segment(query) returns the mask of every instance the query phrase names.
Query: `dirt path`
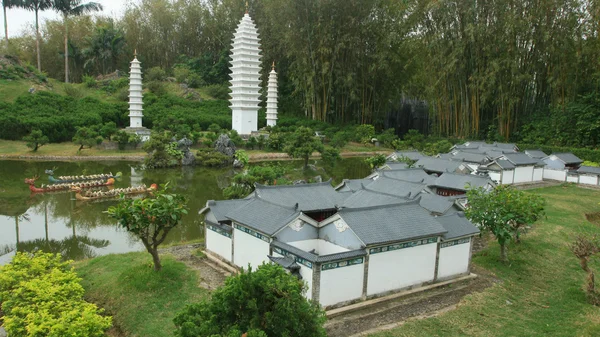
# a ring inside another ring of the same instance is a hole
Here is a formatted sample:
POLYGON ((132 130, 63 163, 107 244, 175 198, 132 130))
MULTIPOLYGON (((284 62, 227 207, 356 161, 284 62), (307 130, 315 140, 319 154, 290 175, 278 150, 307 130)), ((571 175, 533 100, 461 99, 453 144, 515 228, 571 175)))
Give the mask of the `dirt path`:
POLYGON ((222 270, 212 263, 205 257, 200 257, 195 254, 198 250, 203 248, 204 244, 191 244, 189 245, 177 246, 161 249, 160 252, 169 254, 175 257, 175 259, 184 263, 190 268, 196 271, 199 277, 199 286, 209 290, 213 290, 223 285, 226 278, 230 274, 222 270))
POLYGON ((390 301, 332 318, 325 325, 329 337, 363 336, 366 332, 371 333, 394 328, 409 319, 415 319, 424 318, 444 312, 456 307, 464 296, 471 293, 481 291, 492 285, 497 280, 488 272, 474 266, 472 272, 479 274, 477 278, 422 292, 413 294, 390 301))

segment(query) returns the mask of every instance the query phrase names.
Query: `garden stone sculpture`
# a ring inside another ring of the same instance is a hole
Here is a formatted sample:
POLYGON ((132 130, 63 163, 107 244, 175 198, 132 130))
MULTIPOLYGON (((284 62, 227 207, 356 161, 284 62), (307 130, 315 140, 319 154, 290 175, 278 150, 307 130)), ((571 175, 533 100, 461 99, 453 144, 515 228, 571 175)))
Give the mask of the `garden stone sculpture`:
POLYGON ((217 140, 215 144, 215 150, 232 158, 234 155, 236 151, 236 149, 235 145, 228 135, 225 134, 221 134, 217 140))
POLYGON ((196 159, 194 155, 190 150, 190 146, 192 145, 192 141, 185 137, 181 139, 177 142, 178 151, 179 150, 183 152, 182 165, 183 166, 189 166, 194 164, 196 159))

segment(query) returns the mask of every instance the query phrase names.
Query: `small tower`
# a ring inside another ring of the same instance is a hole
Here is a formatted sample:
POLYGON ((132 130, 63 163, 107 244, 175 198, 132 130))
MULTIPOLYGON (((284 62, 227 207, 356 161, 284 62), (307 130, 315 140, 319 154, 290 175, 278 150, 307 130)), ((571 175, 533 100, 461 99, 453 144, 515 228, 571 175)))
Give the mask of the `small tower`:
POLYGON ((275 126, 277 121, 277 115, 278 93, 277 78, 277 74, 275 70, 275 64, 273 61, 272 69, 269 75, 268 83, 267 100, 267 107, 266 114, 267 126, 275 126))
POLYGON ((142 142, 150 139, 150 130, 144 127, 142 123, 143 113, 143 98, 142 77, 142 73, 140 63, 137 59, 137 51, 134 51, 134 58, 131 63, 130 74, 129 101, 129 108, 130 126, 125 129, 126 132, 136 134, 141 137, 142 142))
POLYGON ((141 128, 142 126, 143 109, 142 80, 142 75, 140 63, 137 59, 137 51, 135 51, 133 61, 131 62, 130 75, 129 102, 129 106, 130 128, 141 128))
POLYGON ((232 40, 231 68, 231 90, 232 128, 242 135, 248 135, 258 130, 258 112, 260 99, 260 72, 261 68, 260 55, 260 42, 256 27, 247 11, 239 24, 232 40))

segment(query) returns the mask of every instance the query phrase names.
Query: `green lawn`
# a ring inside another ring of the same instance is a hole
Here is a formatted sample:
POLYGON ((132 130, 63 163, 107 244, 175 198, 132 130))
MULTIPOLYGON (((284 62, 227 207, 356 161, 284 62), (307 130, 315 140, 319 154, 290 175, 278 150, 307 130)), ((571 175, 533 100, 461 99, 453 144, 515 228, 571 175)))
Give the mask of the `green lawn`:
POLYGON ((86 300, 97 304, 113 316, 114 323, 127 337, 166 336, 172 336, 174 328, 172 321, 176 314, 182 310, 187 304, 195 303, 207 296, 208 292, 198 286, 198 276, 196 272, 186 267, 183 263, 175 261, 172 257, 162 254, 163 271, 157 273, 153 271, 151 257, 148 253, 135 253, 108 255, 81 262, 75 263, 76 270, 86 291, 86 300))
MULTIPOLYGON (((600 310, 586 303, 582 287, 585 276, 567 245, 579 233, 600 233, 598 226, 586 221, 585 213, 600 211, 600 191, 578 188, 574 186, 558 186, 529 191, 543 196, 548 200, 547 219, 538 222, 530 233, 524 236, 521 244, 509 246, 509 265, 498 262, 499 246, 493 241, 488 248, 474 256, 473 262, 495 273, 499 280, 497 284, 481 293, 476 293, 465 297, 457 309, 433 318, 411 321, 393 330, 371 335, 379 337, 416 336, 600 336, 600 310)), ((591 266, 600 272, 600 264, 596 260, 591 266)))
POLYGON ((80 157, 93 156, 113 156, 117 157, 130 156, 146 156, 145 152, 141 150, 126 150, 122 151, 118 150, 103 150, 95 148, 88 149, 84 149, 78 153, 79 145, 70 142, 60 143, 51 143, 39 148, 36 152, 33 152, 27 147, 25 142, 21 141, 0 140, 0 155, 21 156, 76 156, 80 157))

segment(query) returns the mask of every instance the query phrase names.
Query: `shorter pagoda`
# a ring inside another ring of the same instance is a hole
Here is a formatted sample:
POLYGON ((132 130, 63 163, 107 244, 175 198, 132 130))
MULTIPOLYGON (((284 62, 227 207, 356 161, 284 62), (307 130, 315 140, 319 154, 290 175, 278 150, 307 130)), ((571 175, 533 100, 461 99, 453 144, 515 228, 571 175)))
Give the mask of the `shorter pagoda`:
POLYGON ((277 118, 278 91, 277 82, 277 74, 275 71, 275 64, 273 61, 272 69, 269 75, 268 83, 267 96, 267 107, 266 114, 267 126, 276 126, 277 118))

